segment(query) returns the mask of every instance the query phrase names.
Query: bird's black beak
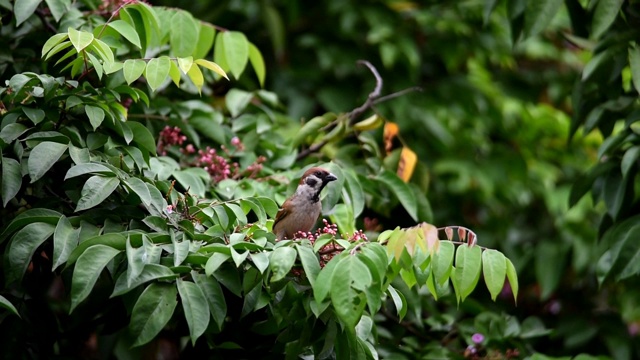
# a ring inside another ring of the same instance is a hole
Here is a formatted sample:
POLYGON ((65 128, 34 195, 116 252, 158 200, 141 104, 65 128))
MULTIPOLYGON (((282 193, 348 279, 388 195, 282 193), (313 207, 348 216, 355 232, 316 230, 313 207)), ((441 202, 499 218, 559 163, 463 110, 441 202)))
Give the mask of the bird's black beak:
POLYGON ((330 173, 329 174, 325 176, 324 181, 326 183, 331 182, 329 181, 334 181, 338 179, 334 174, 330 173))

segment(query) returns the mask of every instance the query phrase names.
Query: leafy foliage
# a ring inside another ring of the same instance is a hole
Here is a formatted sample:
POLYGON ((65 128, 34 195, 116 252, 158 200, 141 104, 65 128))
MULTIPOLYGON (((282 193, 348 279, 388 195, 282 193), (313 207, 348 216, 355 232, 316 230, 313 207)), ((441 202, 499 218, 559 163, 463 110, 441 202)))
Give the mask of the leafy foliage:
MULTIPOLYGON (((436 298, 447 295, 450 280, 459 303, 474 290, 482 274, 494 299, 508 277, 514 297, 518 290, 514 267, 498 250, 480 250, 475 233, 459 232, 460 240, 469 242, 456 248, 451 238, 441 241, 428 221, 433 214, 422 188, 410 183, 418 158, 406 144, 396 163, 389 161, 390 143, 400 135, 396 124, 376 115, 361 121, 358 117, 380 97, 381 78, 369 63, 379 83, 366 104, 348 113, 328 113, 302 125, 281 113, 282 106, 274 92, 229 88, 229 75, 241 82, 250 63, 259 86, 265 82, 265 64, 259 49, 240 33, 197 20, 186 10, 151 6, 141 2, 73 3, 57 0, 44 2, 15 1, 11 25, 33 38, 41 26, 56 33, 25 46, 33 61, 4 66, 5 87, 0 88, 3 118, 1 122, 3 229, 0 239, 4 259, 1 307, 20 317, 2 319, 17 330, 2 341, 5 354, 12 357, 26 350, 42 356, 82 356, 105 347, 119 357, 152 354, 167 340, 171 351, 253 355, 267 351, 270 355, 367 358, 378 358, 375 315, 386 310, 388 297, 402 320, 409 305, 398 286, 428 289, 436 298), (276 241, 271 220, 305 168, 319 162, 340 178, 323 197, 323 208, 333 223, 293 240, 276 241), (367 210, 391 217, 394 209, 404 212, 417 226, 380 233, 375 227, 358 231, 359 217, 367 210), (384 128, 385 151, 380 148, 374 130, 384 128), (264 338, 256 343, 245 335, 248 328, 264 338), (179 348, 180 341, 166 338, 188 338, 190 344, 179 348), (36 328, 53 330, 48 336, 29 330, 36 328), (353 140, 338 154, 330 151, 353 140), (100 345, 80 348, 88 340, 100 345), (224 87, 224 98, 215 93, 224 87)), ((22 36, 3 33, 3 39, 16 48, 24 47, 22 36)))

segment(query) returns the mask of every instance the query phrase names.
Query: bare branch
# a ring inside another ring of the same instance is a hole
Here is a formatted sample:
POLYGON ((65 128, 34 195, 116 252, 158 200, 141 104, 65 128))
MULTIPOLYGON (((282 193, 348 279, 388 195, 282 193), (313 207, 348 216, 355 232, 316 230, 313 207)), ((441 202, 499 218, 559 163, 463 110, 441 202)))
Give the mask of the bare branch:
POLYGON ((380 95, 383 85, 383 81, 380 75, 375 67, 369 62, 365 60, 359 60, 356 62, 360 65, 364 65, 367 66, 374 76, 376 81, 376 85, 374 89, 368 96, 366 101, 359 107, 350 112, 348 115, 351 124, 353 124, 358 117, 363 113, 374 105, 375 101, 380 95))
POLYGON ((420 92, 424 89, 418 86, 414 86, 406 89, 401 90, 397 92, 386 95, 378 98, 374 100, 372 105, 376 105, 383 102, 402 96, 408 93, 416 91, 420 92))
POLYGON ((318 143, 312 145, 308 148, 303 150, 297 155, 296 160, 298 161, 302 159, 319 150, 327 144, 328 142, 329 141, 325 140, 318 143))

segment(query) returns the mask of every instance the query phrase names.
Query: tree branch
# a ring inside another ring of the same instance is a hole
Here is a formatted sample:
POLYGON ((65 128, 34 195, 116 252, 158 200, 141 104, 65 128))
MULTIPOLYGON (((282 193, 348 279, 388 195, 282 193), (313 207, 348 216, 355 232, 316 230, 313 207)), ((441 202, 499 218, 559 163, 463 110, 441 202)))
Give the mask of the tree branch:
POLYGON ((376 81, 376 85, 374 89, 368 96, 365 102, 359 107, 350 112, 348 115, 351 126, 359 116, 374 105, 375 101, 380 95, 383 84, 383 80, 375 67, 369 62, 365 60, 358 60, 356 64, 367 66, 374 76, 376 81))

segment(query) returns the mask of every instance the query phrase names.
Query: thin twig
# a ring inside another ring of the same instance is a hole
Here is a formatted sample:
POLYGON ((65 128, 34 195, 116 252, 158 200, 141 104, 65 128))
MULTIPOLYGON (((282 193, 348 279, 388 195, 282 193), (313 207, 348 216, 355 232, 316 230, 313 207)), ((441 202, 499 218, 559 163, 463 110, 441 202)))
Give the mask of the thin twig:
POLYGON ((365 60, 359 60, 356 62, 360 65, 364 65, 367 66, 374 76, 376 81, 376 85, 374 89, 368 96, 365 102, 359 107, 350 112, 348 115, 351 124, 353 124, 358 117, 367 110, 371 108, 374 104, 374 102, 380 95, 383 84, 383 80, 375 67, 369 62, 365 60))
POLYGON ((42 9, 37 9, 36 12, 37 16, 38 16, 45 27, 51 32, 55 34, 57 33, 57 29, 48 21, 44 12, 42 9))
POLYGON ((406 89, 401 90, 397 92, 386 95, 378 98, 373 101, 372 105, 376 105, 378 104, 392 99, 406 94, 412 92, 416 91, 420 92, 424 90, 422 88, 418 86, 414 86, 406 89))
POLYGON ((303 150, 297 155, 296 160, 298 161, 302 159, 319 150, 327 144, 329 142, 326 140, 324 140, 320 142, 312 145, 308 148, 303 150))

